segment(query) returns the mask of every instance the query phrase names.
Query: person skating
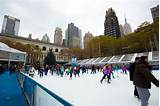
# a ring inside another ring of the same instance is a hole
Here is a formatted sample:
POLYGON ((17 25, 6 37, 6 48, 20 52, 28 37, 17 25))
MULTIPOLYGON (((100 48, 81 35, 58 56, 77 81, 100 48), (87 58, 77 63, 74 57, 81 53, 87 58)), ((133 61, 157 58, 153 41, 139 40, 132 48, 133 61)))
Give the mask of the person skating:
POLYGON ((39 73, 40 77, 43 77, 44 67, 43 65, 38 68, 40 68, 39 71, 40 75, 39 73))
MULTIPOLYGON (((130 63, 129 69, 129 71, 130 81, 134 82, 133 81, 133 77, 135 70, 135 65, 139 62, 140 58, 141 57, 136 57, 135 60, 135 62, 131 64, 130 63)), ((134 85, 134 96, 138 98, 139 100, 139 96, 136 88, 134 85)))
POLYGON ((56 68, 56 74, 59 75, 60 75, 60 64, 57 64, 55 68, 56 68))
POLYGON ((62 78, 65 70, 63 65, 61 65, 60 70, 60 74, 62 78))
POLYGON ((85 72, 86 74, 86 67, 84 66, 82 66, 82 76, 85 72))
POLYGON ((29 76, 33 77, 34 75, 35 70, 33 66, 30 66, 29 72, 29 76))
POLYGON ((45 68, 45 75, 47 76, 49 68, 49 67, 46 63, 45 68))
POLYGON ((77 67, 74 67, 73 69, 73 73, 76 78, 77 72, 77 67))
POLYGON ((110 70, 106 64, 105 64, 103 68, 103 74, 104 74, 101 80, 100 79, 101 84, 106 77, 107 75, 107 80, 108 78, 107 82, 110 83, 110 70))
POLYGON ((141 56, 140 60, 136 65, 134 74, 133 78, 133 82, 137 89, 139 96, 141 100, 141 106, 148 106, 148 102, 150 97, 150 93, 149 90, 151 87, 151 82, 157 86, 158 88, 159 86, 159 80, 158 80, 152 75, 148 61, 148 57, 146 56, 141 56))
POLYGON ((52 76, 53 74, 55 69, 53 64, 50 68, 50 72, 52 76))
POLYGON ((70 79, 72 79, 73 70, 75 70, 73 68, 75 67, 71 67, 70 74, 70 79))
POLYGON ((80 76, 79 77, 80 72, 80 66, 77 66, 76 72, 78 76, 79 78, 80 76))
POLYGON ((95 65, 92 65, 91 70, 91 74, 95 74, 96 73, 96 69, 95 65))
POLYGON ((99 64, 97 67, 97 71, 99 72, 100 68, 99 64))
POLYGON ((65 72, 65 75, 69 75, 71 71, 71 67, 69 66, 68 66, 65 72))
POLYGON ((124 74, 127 74, 128 67, 125 65, 123 65, 122 68, 124 74))
POLYGON ((116 76, 118 79, 119 75, 119 67, 117 63, 114 67, 114 69, 116 73, 116 76))
MULTIPOLYGON (((112 65, 109 65, 109 69, 110 69, 110 75, 112 75, 112 78, 115 78, 113 70, 114 70, 112 65)), ((111 76, 110 76, 111 77, 111 76)), ((111 79, 111 78, 110 79, 111 79)))

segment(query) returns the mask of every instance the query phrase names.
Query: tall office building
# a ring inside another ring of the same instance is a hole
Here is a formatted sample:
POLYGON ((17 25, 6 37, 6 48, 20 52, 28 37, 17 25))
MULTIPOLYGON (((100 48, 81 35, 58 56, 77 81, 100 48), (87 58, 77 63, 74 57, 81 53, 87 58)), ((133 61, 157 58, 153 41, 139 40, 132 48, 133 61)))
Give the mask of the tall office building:
POLYGON ((153 20, 154 21, 157 19, 159 19, 159 5, 158 5, 155 7, 151 8, 151 12, 153 20))
POLYGON ((48 35, 46 33, 42 38, 42 40, 41 41, 46 43, 50 43, 50 40, 48 35))
POLYGON ((124 32, 123 27, 121 24, 119 25, 121 37, 125 36, 124 35, 124 32))
POLYGON ((80 48, 84 47, 83 46, 82 39, 82 30, 80 28, 79 30, 80 42, 80 48))
POLYGON ((63 38, 62 33, 62 29, 58 27, 55 29, 54 40, 54 44, 58 45, 62 45, 62 36, 63 38))
POLYGON ((109 8, 107 12, 106 10, 106 13, 104 25, 104 35, 112 36, 118 38, 116 37, 120 37, 120 31, 118 19, 115 12, 112 8, 109 8))
POLYGON ((125 24, 123 26, 124 35, 127 35, 132 32, 132 31, 131 27, 129 23, 127 23, 127 19, 125 17, 125 24))
POLYGON ((2 34, 13 35, 18 35, 19 30, 20 20, 16 18, 9 16, 5 15, 4 18, 1 32, 2 34))
POLYGON ((92 33, 88 32, 89 33, 85 33, 85 35, 83 39, 84 44, 84 48, 87 48, 87 44, 88 44, 91 39, 92 41, 93 36, 92 33))
POLYGON ((68 23, 68 27, 66 31, 65 32, 66 46, 70 48, 80 48, 81 46, 81 38, 82 34, 81 36, 81 31, 78 27, 74 26, 74 23, 70 23, 69 25, 68 23))

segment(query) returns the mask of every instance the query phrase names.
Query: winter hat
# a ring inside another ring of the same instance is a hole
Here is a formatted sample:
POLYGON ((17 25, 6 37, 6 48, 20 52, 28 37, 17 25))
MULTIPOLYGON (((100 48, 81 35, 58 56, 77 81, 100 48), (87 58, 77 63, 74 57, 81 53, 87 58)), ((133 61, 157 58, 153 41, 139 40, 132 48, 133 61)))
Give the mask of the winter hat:
POLYGON ((146 56, 142 56, 141 55, 140 60, 145 61, 145 59, 149 58, 146 56))

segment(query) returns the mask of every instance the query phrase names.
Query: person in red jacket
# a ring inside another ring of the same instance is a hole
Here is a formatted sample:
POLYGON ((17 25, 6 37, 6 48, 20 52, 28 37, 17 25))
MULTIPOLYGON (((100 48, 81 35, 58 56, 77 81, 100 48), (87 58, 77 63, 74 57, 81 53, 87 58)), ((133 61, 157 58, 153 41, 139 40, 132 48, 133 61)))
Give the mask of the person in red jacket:
POLYGON ((148 101, 150 97, 150 93, 149 90, 151 87, 151 82, 157 86, 158 88, 159 86, 159 80, 158 80, 152 75, 150 65, 149 67, 148 58, 147 56, 141 56, 140 60, 136 65, 134 74, 133 78, 133 82, 137 89, 139 96, 141 100, 141 106, 146 106, 148 105, 148 101))

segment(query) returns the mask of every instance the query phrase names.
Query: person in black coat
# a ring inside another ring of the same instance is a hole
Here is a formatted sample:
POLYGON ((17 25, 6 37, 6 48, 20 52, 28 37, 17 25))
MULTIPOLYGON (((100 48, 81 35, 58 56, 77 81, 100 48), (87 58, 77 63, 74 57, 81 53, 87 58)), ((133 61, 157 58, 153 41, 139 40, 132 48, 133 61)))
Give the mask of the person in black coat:
MULTIPOLYGON (((129 72, 130 77, 130 81, 134 82, 133 81, 133 78, 135 70, 135 67, 138 62, 139 62, 140 58, 141 57, 136 57, 135 60, 136 61, 129 66, 129 70, 130 74, 129 72)), ((134 96, 138 98, 139 100, 139 96, 136 88, 134 85, 134 96)))

